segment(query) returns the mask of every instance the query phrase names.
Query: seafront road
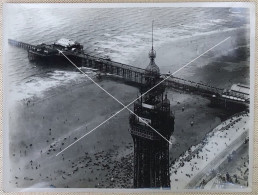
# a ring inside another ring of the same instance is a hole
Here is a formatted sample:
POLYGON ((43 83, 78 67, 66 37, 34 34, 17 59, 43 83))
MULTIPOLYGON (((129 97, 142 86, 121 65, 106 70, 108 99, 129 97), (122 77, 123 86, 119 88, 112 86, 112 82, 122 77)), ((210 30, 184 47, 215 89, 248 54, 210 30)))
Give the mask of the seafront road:
POLYGON ((201 181, 203 177, 213 169, 216 170, 216 169, 223 161, 227 160, 227 156, 233 152, 233 151, 238 149, 244 142, 245 139, 248 135, 248 129, 247 129, 236 139, 224 150, 218 155, 214 158, 214 160, 210 163, 196 175, 193 177, 191 181, 187 184, 185 188, 187 189, 191 189, 196 188, 196 185, 201 181))

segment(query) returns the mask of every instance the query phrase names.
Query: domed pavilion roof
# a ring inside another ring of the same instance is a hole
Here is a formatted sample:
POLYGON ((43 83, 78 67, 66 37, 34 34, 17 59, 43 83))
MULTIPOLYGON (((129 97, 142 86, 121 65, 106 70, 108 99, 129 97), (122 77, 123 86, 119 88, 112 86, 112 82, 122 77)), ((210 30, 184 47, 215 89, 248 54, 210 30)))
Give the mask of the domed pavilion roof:
POLYGON ((154 49, 153 51, 153 47, 152 49, 149 53, 150 62, 148 66, 146 68, 146 70, 145 68, 147 74, 155 74, 159 75, 160 74, 160 70, 158 66, 156 64, 154 60, 156 56, 156 53, 154 49))

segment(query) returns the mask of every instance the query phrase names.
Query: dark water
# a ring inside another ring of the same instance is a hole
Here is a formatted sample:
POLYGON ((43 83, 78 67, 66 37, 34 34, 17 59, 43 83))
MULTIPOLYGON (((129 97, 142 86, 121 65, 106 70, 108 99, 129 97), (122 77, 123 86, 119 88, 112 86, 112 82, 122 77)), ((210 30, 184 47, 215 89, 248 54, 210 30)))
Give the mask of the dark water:
MULTIPOLYGON (((9 10, 8 15, 5 42, 9 38, 33 44, 46 43, 52 43, 58 39, 63 37, 78 41, 83 44, 86 51, 95 55, 106 55, 110 56, 112 60, 145 67, 141 61, 141 53, 144 51, 148 52, 151 44, 151 21, 155 19, 154 42, 155 46, 158 47, 169 42, 184 37, 192 37, 213 32, 244 27, 248 28, 249 20, 249 13, 247 9, 214 8, 110 8, 106 9, 98 8, 91 9, 87 8, 63 8, 55 9, 49 8, 41 9, 21 7, 15 9, 9 10)), ((9 81, 11 85, 10 90, 18 95, 20 99, 38 94, 47 89, 68 82, 75 80, 82 79, 81 75, 73 69, 69 70, 65 70, 42 66, 28 61, 27 53, 21 49, 7 46, 7 61, 9 81)))

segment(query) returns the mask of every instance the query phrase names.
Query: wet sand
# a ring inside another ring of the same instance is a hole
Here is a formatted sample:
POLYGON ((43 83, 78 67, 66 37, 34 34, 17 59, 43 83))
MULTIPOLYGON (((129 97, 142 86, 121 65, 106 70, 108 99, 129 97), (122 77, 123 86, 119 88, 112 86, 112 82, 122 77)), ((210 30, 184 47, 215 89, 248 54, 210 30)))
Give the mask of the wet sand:
MULTIPOLYGON (((132 139, 128 131, 129 125, 128 119, 129 115, 129 111, 123 111, 107 123, 75 144, 60 155, 56 156, 58 152, 96 126, 122 107, 93 84, 86 82, 85 85, 71 89, 68 88, 46 100, 35 103, 31 102, 28 106, 24 103, 19 105, 15 113, 12 113, 12 121, 16 122, 11 124, 10 157, 12 164, 10 181, 12 186, 27 187, 44 182, 44 187, 48 187, 52 185, 59 187, 116 187, 121 188, 128 187, 132 187, 133 169, 133 144, 132 139)), ((173 142, 170 152, 171 160, 176 158, 192 145, 198 143, 208 131, 221 122, 220 116, 229 114, 222 110, 208 107, 208 100, 198 96, 187 94, 182 95, 180 92, 168 90, 168 96, 171 101, 172 107, 176 117, 175 124, 175 131, 172 138, 173 142), (189 126, 192 119, 195 123, 193 127, 189 126), (186 109, 182 113, 182 106, 186 109)), ((103 87, 125 104, 135 99, 138 89, 124 84, 108 80, 99 82, 103 87)))
MULTIPOLYGON (((57 94, 49 99, 36 103, 30 102, 30 105, 24 104, 20 105, 12 115, 12 119, 16 123, 11 123, 11 128, 10 137, 12 138, 10 146, 10 154, 16 156, 11 156, 12 160, 17 168, 18 173, 26 175, 30 178, 37 177, 42 171, 42 175, 39 179, 34 178, 29 184, 40 182, 44 177, 43 181, 49 181, 48 178, 53 178, 53 172, 58 170, 62 167, 68 172, 72 162, 77 162, 79 158, 84 156, 86 151, 91 159, 98 152, 116 152, 125 149, 130 140, 130 136, 127 130, 129 126, 128 123, 117 122, 121 120, 128 121, 128 111, 122 112, 107 123, 63 153, 63 155, 55 156, 59 151, 74 141, 106 119, 113 113, 123 108, 111 98, 94 85, 87 82, 79 88, 69 89, 63 89, 62 93, 57 94), (31 168, 30 163, 32 159, 34 166, 41 165, 40 169, 31 168), (124 147, 116 147, 116 146, 124 145, 124 147), (48 175, 52 172, 52 176, 48 175), (48 170, 43 170, 47 167, 48 170), (62 166, 64 162, 66 165, 62 166)), ((103 87, 125 104, 127 104, 134 99, 137 89, 117 83, 109 81, 99 82, 103 87), (124 93, 115 93, 118 90, 124 93)), ((53 185, 60 185, 64 182, 53 182, 53 185)), ((72 181, 78 185, 77 181, 73 177, 72 181)), ((90 171, 89 175, 93 175, 90 171)))
MULTIPOLYGON (((56 154, 61 150, 106 119, 123 107, 93 84, 86 81, 72 87, 68 85, 64 87, 53 89, 46 93, 44 98, 51 97, 43 100, 35 99, 28 102, 19 103, 12 108, 10 115, 10 177, 8 181, 10 186, 26 188, 31 186, 52 187, 86 187, 129 188, 133 187, 133 144, 132 139, 128 131, 129 127, 129 112, 125 110, 101 127, 78 142, 57 157, 56 154)), ((222 109, 209 107, 209 101, 202 97, 173 90, 168 90, 168 97, 171 102, 172 109, 175 114, 175 130, 172 138, 173 144, 170 148, 170 158, 171 162, 190 147, 200 142, 208 132, 232 114, 222 109), (194 125, 189 124, 193 121, 194 125)), ((136 98, 138 90, 137 88, 109 80, 98 81, 100 85, 125 104, 129 103, 136 98)), ((191 68, 191 75, 183 71, 180 75, 193 76, 199 75, 199 68, 191 68)), ((209 40, 216 42, 229 34, 224 32, 209 40)), ((166 55, 173 59, 168 53, 157 50, 158 58, 167 61, 162 55, 166 55)), ((208 78, 214 73, 204 68, 201 74, 208 78)), ((181 56, 182 61, 178 66, 182 64, 193 56, 181 56)), ((183 48, 189 43, 190 39, 183 41, 183 48)), ((197 37, 197 39, 205 43, 209 37, 202 39, 197 37)), ((160 60, 156 60, 158 65, 163 64, 160 60)), ((239 79, 239 73, 233 76, 239 79)), ((221 81, 221 85, 228 84, 221 81)), ((148 60, 142 64, 148 64, 148 60)))

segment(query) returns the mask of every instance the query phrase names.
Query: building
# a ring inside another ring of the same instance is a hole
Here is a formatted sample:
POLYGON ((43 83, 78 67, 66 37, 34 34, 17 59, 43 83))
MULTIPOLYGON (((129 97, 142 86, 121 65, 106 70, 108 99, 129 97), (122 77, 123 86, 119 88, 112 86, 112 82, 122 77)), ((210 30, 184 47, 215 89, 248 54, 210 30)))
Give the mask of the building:
MULTIPOLYGON (((49 44, 49 45, 44 43, 37 45, 34 47, 28 50, 28 56, 29 60, 34 61, 32 60, 40 59, 45 61, 48 60, 57 60, 64 59, 63 55, 60 54, 58 50, 60 50, 64 52, 66 52, 66 57, 67 55, 70 59, 77 60, 78 62, 78 58, 73 54, 79 53, 83 53, 83 46, 77 42, 72 41, 68 39, 63 38, 53 43, 55 44, 49 44)), ((67 61, 66 58, 65 61, 67 61)))
POLYGON ((83 51, 83 46, 77 42, 67 39, 63 38, 62 38, 58 40, 54 43, 53 47, 54 45, 54 48, 57 48, 64 51, 83 51))
POLYGON ((231 93, 239 97, 243 97, 241 98, 248 100, 250 99, 250 86, 248 86, 243 84, 237 83, 239 84, 233 84, 230 90, 231 93))
POLYGON ((133 114, 130 115, 130 130, 134 143, 134 188, 158 188, 163 187, 165 188, 170 187, 169 160, 169 144, 167 140, 169 140, 174 130, 174 117, 170 109, 170 102, 165 94, 165 85, 162 84, 156 85, 161 81, 159 68, 155 63, 156 51, 152 48, 149 54, 150 62, 146 69, 145 81, 140 90, 142 96, 134 103, 134 113, 140 117, 138 117, 133 114), (158 133, 151 128, 152 126, 158 133), (147 122, 151 127, 146 124, 147 122))

